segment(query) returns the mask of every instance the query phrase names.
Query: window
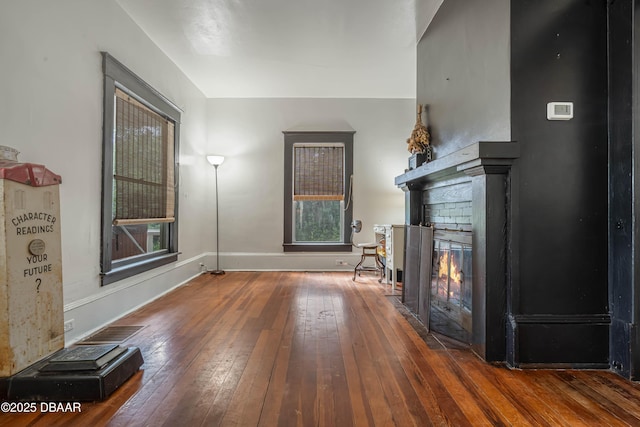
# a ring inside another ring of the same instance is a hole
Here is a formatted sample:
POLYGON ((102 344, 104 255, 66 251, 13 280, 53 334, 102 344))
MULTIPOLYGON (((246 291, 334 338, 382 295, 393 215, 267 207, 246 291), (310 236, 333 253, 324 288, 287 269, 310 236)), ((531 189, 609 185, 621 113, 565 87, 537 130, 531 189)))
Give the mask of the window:
POLYGON ((180 110, 165 98, 107 53, 103 53, 104 87, 103 165, 102 244, 101 268, 103 285, 110 283, 177 260, 177 159, 179 136, 180 110))
POLYGON ((353 158, 353 132, 285 132, 285 155, 284 250, 288 252, 299 251, 351 251, 350 236, 350 224, 352 216, 352 206, 349 200, 353 158))

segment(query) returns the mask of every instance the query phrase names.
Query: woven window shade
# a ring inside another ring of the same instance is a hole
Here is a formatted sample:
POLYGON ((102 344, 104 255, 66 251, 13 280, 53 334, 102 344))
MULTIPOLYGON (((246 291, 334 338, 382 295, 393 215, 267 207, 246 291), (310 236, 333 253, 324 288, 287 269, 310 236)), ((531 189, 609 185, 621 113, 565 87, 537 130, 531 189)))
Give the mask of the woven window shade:
POLYGON ((116 101, 114 155, 114 176, 113 195, 114 225, 123 225, 168 222, 175 222, 174 207, 174 123, 156 113, 118 89, 116 89, 116 101))
POLYGON ((294 200, 298 201, 311 200, 344 200, 344 146, 294 146, 294 200))

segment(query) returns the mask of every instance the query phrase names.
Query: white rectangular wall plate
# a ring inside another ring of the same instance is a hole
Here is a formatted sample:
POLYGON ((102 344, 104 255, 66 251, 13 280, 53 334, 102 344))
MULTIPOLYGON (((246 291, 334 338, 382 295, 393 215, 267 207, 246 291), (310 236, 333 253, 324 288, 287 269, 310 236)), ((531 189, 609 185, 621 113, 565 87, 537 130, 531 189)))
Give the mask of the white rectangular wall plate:
POLYGON ((569 120, 573 118, 574 111, 573 106, 573 102, 549 102, 547 105, 547 120, 569 120))

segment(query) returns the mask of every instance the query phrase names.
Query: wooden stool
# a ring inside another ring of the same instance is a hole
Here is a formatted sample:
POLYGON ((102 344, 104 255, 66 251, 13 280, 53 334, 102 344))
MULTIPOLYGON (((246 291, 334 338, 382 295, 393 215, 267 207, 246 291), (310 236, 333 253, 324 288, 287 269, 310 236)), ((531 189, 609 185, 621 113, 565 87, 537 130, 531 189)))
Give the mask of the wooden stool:
POLYGON ((379 280, 380 282, 382 280, 384 272, 384 268, 378 256, 377 251, 378 244, 374 243, 362 243, 356 244, 354 246, 362 249, 361 261, 355 266, 353 279, 351 280, 355 281, 356 273, 359 277, 361 271, 371 271, 380 272, 381 276, 379 280), (366 258, 370 257, 374 259, 375 265, 373 266, 364 266, 363 264, 366 258))

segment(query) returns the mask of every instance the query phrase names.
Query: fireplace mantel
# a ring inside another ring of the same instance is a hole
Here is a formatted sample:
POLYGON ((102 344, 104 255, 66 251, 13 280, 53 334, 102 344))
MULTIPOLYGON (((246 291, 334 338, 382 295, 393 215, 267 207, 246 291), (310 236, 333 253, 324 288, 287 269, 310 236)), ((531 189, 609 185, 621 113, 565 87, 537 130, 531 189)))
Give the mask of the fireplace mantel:
POLYGON ((410 226, 431 223, 425 216, 425 205, 429 203, 430 193, 448 194, 455 198, 456 191, 441 191, 445 188, 467 188, 459 193, 471 201, 472 256, 473 279, 472 288, 472 326, 471 347, 487 361, 506 361, 506 321, 509 245, 511 229, 511 196, 510 173, 512 164, 519 156, 519 146, 517 142, 487 142, 481 141, 422 165, 395 178, 395 184, 405 192, 405 223, 410 226))
POLYGON ((400 187, 405 187, 409 190, 417 189, 427 183, 447 179, 453 176, 464 173, 472 175, 475 168, 482 167, 507 168, 512 164, 513 160, 519 157, 519 144, 515 142, 480 141, 447 155, 424 164, 395 178, 395 184, 400 187))

